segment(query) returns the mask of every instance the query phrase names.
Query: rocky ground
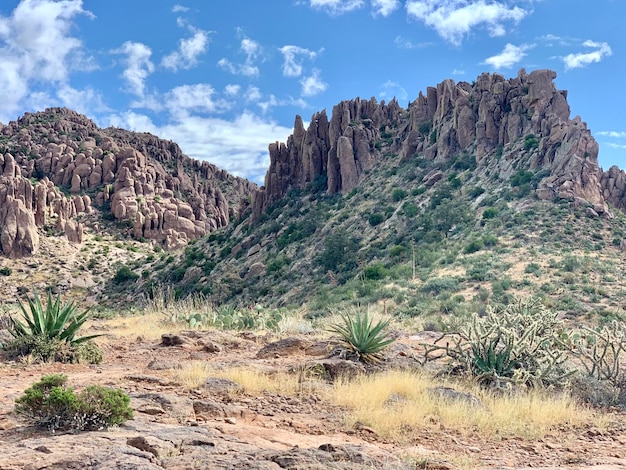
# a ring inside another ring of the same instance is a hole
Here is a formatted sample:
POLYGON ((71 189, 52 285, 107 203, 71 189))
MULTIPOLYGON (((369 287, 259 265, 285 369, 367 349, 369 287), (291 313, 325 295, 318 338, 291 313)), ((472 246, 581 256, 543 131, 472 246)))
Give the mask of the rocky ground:
MULTIPOLYGON (((236 383, 223 378, 209 377, 202 386, 189 390, 180 383, 175 372, 185 363, 201 360, 217 369, 243 365, 264 371, 300 371, 304 365, 318 364, 331 374, 352 370, 344 360, 325 358, 326 344, 304 337, 279 338, 259 333, 234 333, 189 331, 154 339, 108 334, 98 340, 106 353, 102 365, 66 364, 27 364, 4 360, 0 364, 0 380, 3 392, 0 396, 0 469, 243 469, 512 469, 528 467, 550 469, 617 469, 626 467, 626 429, 616 424, 600 429, 589 426, 582 429, 555 431, 536 441, 512 439, 487 439, 477 435, 467 436, 441 426, 427 428, 413 436, 409 444, 399 445, 382 438, 366 425, 348 426, 344 419, 346 412, 315 393, 286 396, 270 393, 250 394, 240 391, 236 383), (53 434, 27 426, 13 414, 14 400, 43 375, 52 372, 66 373, 71 386, 77 388, 94 383, 123 388, 131 397, 135 418, 113 430, 75 434, 53 434)), ((401 337, 389 355, 389 361, 407 365, 420 352, 419 337, 401 337)), ((618 424, 626 415, 615 413, 611 418, 618 424)))

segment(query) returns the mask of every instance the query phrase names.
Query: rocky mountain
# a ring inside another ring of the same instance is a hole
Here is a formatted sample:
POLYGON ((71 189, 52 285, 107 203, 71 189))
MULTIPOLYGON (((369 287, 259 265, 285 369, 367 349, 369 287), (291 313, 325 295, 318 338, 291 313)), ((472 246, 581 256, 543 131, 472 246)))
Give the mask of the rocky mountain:
MULTIPOLYGON (((356 187, 382 158, 381 145, 387 139, 388 149, 403 159, 414 159, 420 156, 431 161, 448 161, 462 151, 474 154, 478 167, 488 167, 506 179, 517 168, 550 170, 537 187, 537 196, 542 199, 577 197, 592 204, 599 213, 607 211, 607 204, 624 209, 625 174, 615 166, 603 174, 597 163, 598 145, 580 116, 571 120, 566 91, 557 90, 553 82, 557 74, 549 70, 537 70, 528 74, 522 69, 515 78, 507 79, 498 74, 483 74, 472 83, 446 80, 422 94, 403 110, 396 101, 377 103, 376 99, 344 101, 334 107, 329 121, 325 111, 313 115, 309 126, 305 131, 301 117, 296 118, 294 129, 286 144, 277 142, 269 146, 271 164, 266 176, 265 185, 254 200, 254 217, 258 218, 272 204, 284 197, 291 187, 303 188, 320 176, 327 179, 328 194, 340 193, 346 194, 356 187)), ((431 181, 438 177, 434 174, 426 177, 431 181)))
POLYGON ((52 227, 73 243, 81 243, 86 223, 97 233, 104 219, 119 222, 121 227, 131 226, 134 239, 152 240, 166 249, 180 248, 189 242, 225 226, 244 212, 256 187, 253 183, 233 176, 211 164, 189 159, 174 142, 163 140, 149 134, 131 132, 116 128, 100 129, 86 117, 67 109, 55 108, 34 114, 28 113, 16 121, 0 126, 0 252, 11 259, 36 254, 42 234, 52 227))
POLYGON ((260 303, 275 305, 305 305, 314 313, 338 302, 384 302, 401 312, 431 311, 479 308, 473 301, 504 301, 513 294, 564 297, 563 305, 592 313, 621 310, 620 265, 626 232, 624 213, 626 174, 615 166, 604 173, 597 163, 598 145, 581 117, 571 118, 566 91, 556 89, 554 71, 540 70, 527 73, 523 70, 509 80, 498 74, 482 74, 473 83, 447 80, 421 94, 404 109, 394 100, 388 103, 358 98, 335 105, 329 118, 325 111, 313 114, 307 129, 298 115, 288 142, 269 144, 271 162, 263 186, 254 196, 251 216, 186 248, 173 263, 156 261, 146 285, 168 284, 181 296, 200 291, 217 302, 260 303), (571 273, 583 268, 587 275, 572 278, 571 273), (585 282, 604 286, 599 294, 585 282))

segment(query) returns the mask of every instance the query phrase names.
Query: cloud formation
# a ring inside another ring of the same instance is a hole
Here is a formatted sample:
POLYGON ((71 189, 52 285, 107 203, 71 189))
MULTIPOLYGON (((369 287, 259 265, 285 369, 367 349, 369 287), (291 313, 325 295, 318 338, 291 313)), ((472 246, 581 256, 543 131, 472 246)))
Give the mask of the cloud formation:
MULTIPOLYGON (((22 0, 9 17, 0 16, 0 116, 10 115, 20 109, 20 103, 34 93, 30 88, 36 81, 39 86, 46 85, 64 86, 72 69, 94 69, 93 63, 90 58, 85 59, 82 42, 71 34, 73 19, 80 15, 93 16, 89 11, 83 9, 81 0, 67 0, 60 2, 49 0, 22 0)), ((45 96, 40 93, 39 97, 45 96)))
POLYGON ((460 45, 464 37, 468 35, 474 28, 483 26, 487 28, 489 35, 493 37, 504 35, 506 31, 504 25, 507 22, 519 23, 529 12, 517 6, 510 7, 501 2, 485 0, 407 0, 406 7, 408 16, 423 22, 427 26, 434 29, 443 39, 455 45, 460 45))
POLYGON ((324 11, 332 15, 340 15, 344 13, 351 12, 364 6, 364 0, 310 0, 311 7, 324 11))
POLYGON ((385 17, 389 16, 391 14, 400 7, 400 0, 372 0, 372 7, 375 15, 379 15, 385 17))
POLYGON ((382 90, 379 94, 380 98, 389 100, 395 98, 400 101, 404 101, 408 99, 408 95, 407 90, 403 87, 397 82, 391 80, 387 80, 382 86, 382 90))
POLYGON ((131 41, 127 41, 118 49, 112 52, 126 55, 125 62, 126 67, 122 74, 122 76, 126 82, 128 91, 141 98, 145 96, 145 81, 149 75, 154 72, 154 65, 151 61, 152 50, 145 44, 131 41))
POLYGON ((161 65, 174 71, 181 69, 189 69, 197 65, 199 56, 203 54, 208 50, 209 42, 209 35, 207 31, 197 29, 193 29, 193 35, 189 38, 180 40, 178 50, 171 53, 162 59, 161 65))
POLYGON ((283 56, 282 74, 286 77, 300 77, 303 71, 302 62, 303 59, 315 60, 317 53, 308 49, 293 45, 287 45, 279 48, 279 50, 283 56))
POLYGON ((483 64, 492 66, 494 69, 499 70, 506 68, 510 68, 514 65, 518 63, 527 55, 525 51, 533 47, 533 45, 524 44, 517 46, 507 43, 502 52, 486 59, 481 63, 483 64))
MULTIPOLYGON (((247 37, 243 37, 240 43, 239 51, 246 56, 245 62, 236 64, 225 58, 220 59, 217 64, 222 69, 234 75, 253 76, 258 76, 260 72, 256 62, 258 59, 262 58, 262 47, 258 42, 247 37)), ((242 34, 241 30, 238 30, 238 35, 242 34)))
POLYGON ((601 136, 613 138, 626 138, 626 132, 624 131, 600 131, 595 134, 601 136))
POLYGON ((592 51, 584 53, 569 54, 563 58, 566 70, 584 67, 592 63, 599 62, 604 58, 612 55, 612 50, 608 43, 604 42, 601 43, 587 40, 582 44, 584 47, 596 49, 592 51))
POLYGON ((329 85, 321 79, 321 74, 320 70, 314 68, 312 71, 312 75, 304 77, 300 80, 301 88, 301 94, 306 97, 313 96, 325 91, 329 85))
POLYGON ((245 111, 231 120, 214 117, 204 117, 195 115, 185 116, 181 120, 175 117, 166 124, 156 125, 148 116, 130 111, 125 113, 108 116, 106 124, 139 132, 149 132, 166 139, 170 139, 178 144, 186 155, 201 160, 207 160, 235 175, 245 177, 262 185, 269 163, 268 142, 285 141, 293 130, 250 112, 245 111))

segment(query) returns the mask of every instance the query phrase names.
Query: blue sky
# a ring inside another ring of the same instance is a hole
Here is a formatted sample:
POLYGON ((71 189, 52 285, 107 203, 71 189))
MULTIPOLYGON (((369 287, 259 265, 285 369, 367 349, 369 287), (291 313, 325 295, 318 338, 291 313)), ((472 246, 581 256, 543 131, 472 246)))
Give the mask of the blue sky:
POLYGON ((605 169, 614 164, 626 168, 626 94, 621 90, 625 74, 626 0, 313 0, 0 0, 0 123, 14 120, 25 112, 41 110, 51 106, 67 106, 87 115, 102 127, 112 125, 138 131, 146 131, 176 141, 187 155, 210 161, 231 172, 261 183, 269 164, 268 143, 287 140, 297 113, 307 121, 313 113, 326 108, 330 115, 333 105, 344 99, 377 97, 388 101, 395 96, 404 107, 421 92, 447 78, 470 82, 483 72, 499 72, 508 78, 516 75, 519 69, 551 68, 557 72, 556 86, 567 90, 573 117, 580 114, 600 144, 599 164, 605 169))

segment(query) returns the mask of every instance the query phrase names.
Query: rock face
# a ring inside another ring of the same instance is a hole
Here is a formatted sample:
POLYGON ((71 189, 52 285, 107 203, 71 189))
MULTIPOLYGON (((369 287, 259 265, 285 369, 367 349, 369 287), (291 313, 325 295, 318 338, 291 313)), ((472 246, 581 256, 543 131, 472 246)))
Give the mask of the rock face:
POLYGON ((300 116, 296 118, 294 129, 286 144, 274 143, 269 146, 271 164, 265 179, 265 185, 254 198, 253 219, 257 219, 269 206, 286 195, 287 190, 325 181, 327 193, 347 193, 357 186, 364 176, 378 161, 391 155, 397 156, 404 160, 422 158, 438 161, 448 161, 464 152, 475 156, 478 167, 488 167, 502 178, 507 178, 520 169, 535 171, 544 170, 545 175, 538 185, 537 194, 541 199, 575 198, 593 206, 596 211, 608 213, 607 203, 626 210, 626 174, 615 167, 603 174, 597 163, 598 145, 584 122, 578 116, 571 120, 567 92, 558 90, 553 83, 557 73, 549 70, 537 70, 528 74, 522 69, 515 78, 507 79, 498 74, 483 74, 472 83, 446 80, 435 87, 430 87, 404 110, 394 101, 377 103, 375 99, 344 101, 334 107, 330 121, 324 111, 313 115, 309 127, 305 131, 300 116))
POLYGON ((74 243, 81 243, 85 226, 77 217, 82 214, 100 214, 107 218, 127 222, 135 238, 153 240, 168 248, 175 248, 226 225, 245 210, 256 185, 240 178, 235 177, 207 162, 196 161, 186 157, 175 143, 163 140, 149 134, 139 134, 112 128, 102 130, 86 117, 64 108, 53 108, 40 113, 26 114, 19 120, 0 127, 0 230, 2 234, 1 252, 10 257, 30 256, 37 248, 38 240, 37 229, 52 225, 74 243))

